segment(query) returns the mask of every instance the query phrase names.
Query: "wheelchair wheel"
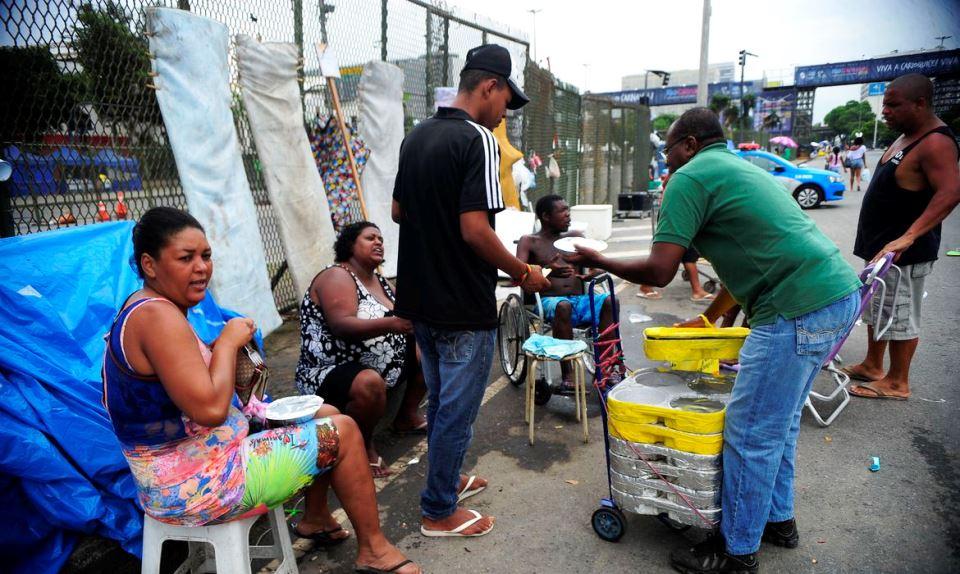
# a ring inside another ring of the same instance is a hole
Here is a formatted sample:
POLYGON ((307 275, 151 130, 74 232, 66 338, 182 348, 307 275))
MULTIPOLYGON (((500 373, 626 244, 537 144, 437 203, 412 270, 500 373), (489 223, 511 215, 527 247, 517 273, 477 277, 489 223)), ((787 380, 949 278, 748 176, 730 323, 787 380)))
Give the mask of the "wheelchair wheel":
POLYGON ((609 542, 618 542, 623 536, 626 529, 626 520, 624 514, 618 508, 601 507, 593 513, 591 521, 593 528, 598 536, 602 539, 609 542))
POLYGON ((522 302, 519 296, 511 293, 500 307, 498 321, 497 345, 501 368, 512 384, 518 386, 524 382, 526 367, 522 349, 522 345, 529 336, 530 328, 522 302))

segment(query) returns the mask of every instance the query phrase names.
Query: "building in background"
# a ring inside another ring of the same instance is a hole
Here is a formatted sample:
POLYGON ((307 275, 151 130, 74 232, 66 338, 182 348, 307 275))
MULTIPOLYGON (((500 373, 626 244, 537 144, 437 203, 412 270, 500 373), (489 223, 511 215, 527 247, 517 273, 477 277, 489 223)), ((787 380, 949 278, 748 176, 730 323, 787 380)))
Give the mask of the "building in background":
MULTIPOLYGON (((707 83, 733 82, 736 77, 734 62, 713 63, 708 66, 707 83)), ((622 90, 644 89, 646 87, 657 87, 660 82, 659 77, 653 76, 645 86, 647 73, 643 73, 622 76, 622 90)), ((671 85, 697 85, 699 81, 699 69, 684 69, 682 70, 668 70, 671 85)))

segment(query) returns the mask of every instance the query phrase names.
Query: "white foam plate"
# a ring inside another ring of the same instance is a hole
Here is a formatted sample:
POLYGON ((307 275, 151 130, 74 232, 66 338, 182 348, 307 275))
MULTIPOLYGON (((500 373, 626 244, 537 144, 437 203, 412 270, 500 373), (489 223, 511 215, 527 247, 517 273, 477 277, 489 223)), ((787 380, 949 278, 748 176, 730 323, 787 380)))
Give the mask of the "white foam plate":
POLYGON ((266 418, 271 421, 279 423, 292 422, 297 422, 301 419, 309 420, 324 403, 323 399, 315 395, 303 395, 280 398, 272 402, 267 406, 266 413, 266 418))
POLYGON ((576 246, 580 246, 601 252, 607 249, 608 245, 605 241, 581 237, 564 237, 554 242, 554 247, 563 252, 568 253, 576 253, 576 246))

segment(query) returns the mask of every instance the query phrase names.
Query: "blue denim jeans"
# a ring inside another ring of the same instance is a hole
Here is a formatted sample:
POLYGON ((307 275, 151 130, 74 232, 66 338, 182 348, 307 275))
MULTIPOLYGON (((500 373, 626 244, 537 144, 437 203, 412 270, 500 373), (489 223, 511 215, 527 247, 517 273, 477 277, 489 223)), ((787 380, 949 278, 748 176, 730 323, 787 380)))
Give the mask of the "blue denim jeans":
POLYGON ((748 554, 758 551, 765 523, 791 519, 794 515, 794 464, 802 410, 811 386, 833 345, 853 326, 859 306, 859 292, 855 292, 825 307, 790 320, 778 316, 775 323, 752 328, 740 352, 740 368, 725 415, 721 530, 729 553, 736 555, 748 554))
POLYGON ((421 353, 421 365, 427 389, 428 453, 427 485, 421 493, 421 514, 428 518, 439 521, 456 511, 461 467, 473 435, 472 426, 479 411, 491 368, 496 330, 457 331, 434 328, 422 323, 414 323, 416 340, 421 353))

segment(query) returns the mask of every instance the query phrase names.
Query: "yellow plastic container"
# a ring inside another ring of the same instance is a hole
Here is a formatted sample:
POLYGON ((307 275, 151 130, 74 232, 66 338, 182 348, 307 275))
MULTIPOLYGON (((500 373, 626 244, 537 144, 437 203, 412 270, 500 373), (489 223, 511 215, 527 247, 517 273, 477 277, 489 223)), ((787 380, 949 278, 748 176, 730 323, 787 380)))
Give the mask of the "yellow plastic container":
POLYGON ((719 373, 719 360, 734 360, 738 358, 740 349, 750 330, 742 327, 720 328, 694 328, 652 327, 644 330, 644 352, 650 360, 670 361, 672 370, 691 371, 700 371, 713 374, 719 373))
POLYGON ((704 455, 712 455, 721 454, 723 446, 723 433, 707 434, 695 434, 669 428, 665 426, 656 424, 640 424, 623 421, 609 417, 609 431, 611 436, 627 441, 648 444, 660 444, 666 447, 685 452, 704 455))

